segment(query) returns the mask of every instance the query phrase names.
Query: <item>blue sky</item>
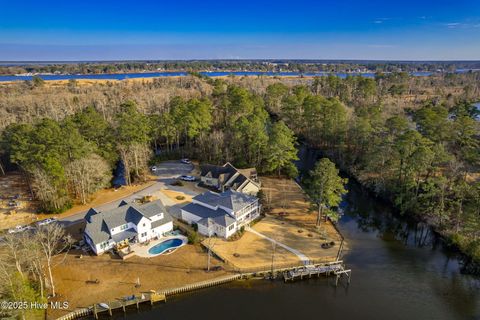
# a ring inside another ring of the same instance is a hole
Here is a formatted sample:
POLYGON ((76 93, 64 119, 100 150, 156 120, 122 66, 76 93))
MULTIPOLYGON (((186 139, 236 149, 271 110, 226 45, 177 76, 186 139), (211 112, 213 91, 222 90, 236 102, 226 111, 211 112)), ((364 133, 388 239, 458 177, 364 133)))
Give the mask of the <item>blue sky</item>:
POLYGON ((261 0, 225 1, 200 0, 194 1, 147 1, 143 0, 129 1, 92 0, 72 1, 20 1, 0 0, 0 60, 7 61, 32 60, 108 60, 139 59, 249 59, 253 58, 354 59, 435 60, 480 60, 480 0, 381 0, 319 0, 265 1, 261 0))

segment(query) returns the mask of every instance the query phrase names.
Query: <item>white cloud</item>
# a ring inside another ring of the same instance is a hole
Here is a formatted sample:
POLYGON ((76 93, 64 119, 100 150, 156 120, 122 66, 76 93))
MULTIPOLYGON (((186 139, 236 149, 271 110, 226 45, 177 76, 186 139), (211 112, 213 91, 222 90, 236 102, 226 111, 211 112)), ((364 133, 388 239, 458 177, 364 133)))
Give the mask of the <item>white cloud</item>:
POLYGON ((480 24, 478 23, 466 23, 454 22, 450 22, 452 23, 447 23, 443 25, 447 27, 447 28, 452 29, 460 28, 465 29, 476 28, 480 27, 480 24))
POLYGON ((461 23, 455 22, 451 23, 444 24, 449 28, 455 28, 461 25, 461 23))
POLYGON ((378 18, 374 20, 373 23, 376 24, 381 24, 386 21, 390 20, 392 18, 378 18))

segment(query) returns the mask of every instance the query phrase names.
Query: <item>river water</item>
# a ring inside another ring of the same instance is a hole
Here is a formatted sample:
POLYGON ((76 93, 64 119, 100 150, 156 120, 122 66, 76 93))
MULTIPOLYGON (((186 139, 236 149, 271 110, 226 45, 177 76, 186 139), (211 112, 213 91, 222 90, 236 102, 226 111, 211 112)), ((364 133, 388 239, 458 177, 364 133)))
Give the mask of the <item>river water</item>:
MULTIPOLYGON (((93 80, 120 80, 141 78, 187 76, 188 72, 146 72, 144 73, 129 73, 107 74, 40 74, 39 77, 47 81, 52 80, 68 80, 73 79, 78 80, 82 79, 93 80)), ((217 77, 233 75, 238 76, 321 76, 326 76, 332 73, 325 72, 308 73, 290 72, 267 72, 245 71, 236 71, 234 72, 220 71, 218 72, 200 72, 201 75, 212 77, 217 77)), ((12 81, 31 80, 33 76, 29 75, 0 75, 0 82, 12 81)), ((375 73, 335 73, 334 75, 343 78, 347 77, 349 75, 353 76, 358 75, 370 78, 375 78, 375 73)), ((413 72, 412 75, 417 76, 428 76, 433 74, 430 72, 413 72)))
MULTIPOLYGON (((289 319, 430 319, 434 320, 449 319, 480 319, 480 278, 461 274, 461 264, 456 254, 445 248, 440 240, 426 226, 397 217, 389 207, 369 195, 354 182, 348 184, 349 192, 342 204, 344 214, 339 223, 339 228, 349 244, 343 258, 348 268, 352 269, 352 281, 350 286, 334 286, 333 278, 323 278, 285 284, 281 281, 255 280, 245 281, 190 293, 169 299, 167 303, 129 313, 126 319, 197 319, 202 320, 289 319)), ((300 169, 309 169, 318 156, 316 152, 303 151, 300 169)), ((123 314, 116 319, 124 318, 123 314)))

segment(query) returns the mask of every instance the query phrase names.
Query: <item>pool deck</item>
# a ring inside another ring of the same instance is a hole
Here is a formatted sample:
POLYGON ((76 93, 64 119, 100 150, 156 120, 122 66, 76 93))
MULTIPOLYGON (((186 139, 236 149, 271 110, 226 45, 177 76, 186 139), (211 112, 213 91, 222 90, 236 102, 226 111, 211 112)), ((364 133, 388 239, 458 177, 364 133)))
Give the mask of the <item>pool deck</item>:
POLYGON ((132 251, 133 250, 134 254, 140 257, 145 258, 149 258, 154 257, 160 255, 165 255, 173 253, 175 250, 188 243, 188 238, 182 235, 171 235, 173 236, 169 236, 161 238, 157 240, 152 240, 147 244, 138 243, 131 246, 132 251), (148 252, 150 248, 160 243, 170 239, 175 239, 173 238, 180 239, 184 242, 181 245, 177 247, 172 251, 168 253, 164 253, 155 255, 153 255, 148 252))

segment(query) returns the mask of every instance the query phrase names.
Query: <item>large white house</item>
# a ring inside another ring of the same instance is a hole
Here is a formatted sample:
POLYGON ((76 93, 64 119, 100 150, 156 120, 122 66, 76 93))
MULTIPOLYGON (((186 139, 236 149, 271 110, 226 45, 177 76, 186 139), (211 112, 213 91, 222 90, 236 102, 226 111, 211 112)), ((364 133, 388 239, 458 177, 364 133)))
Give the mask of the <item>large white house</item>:
POLYGON ((191 203, 183 207, 181 211, 181 216, 183 220, 191 224, 197 224, 199 233, 208 236, 216 236, 225 238, 229 237, 239 230, 242 226, 246 225, 259 216, 260 210, 259 199, 254 196, 231 190, 228 190, 222 193, 217 193, 209 191, 194 197, 191 203))
POLYGON ((159 200, 142 205, 130 204, 124 202, 120 203, 119 207, 107 211, 99 212, 92 208, 87 213, 85 217, 86 225, 84 233, 84 239, 90 246, 97 255, 109 250, 118 245, 137 242, 141 243, 151 239, 164 236, 166 233, 173 230, 173 221, 159 200))

